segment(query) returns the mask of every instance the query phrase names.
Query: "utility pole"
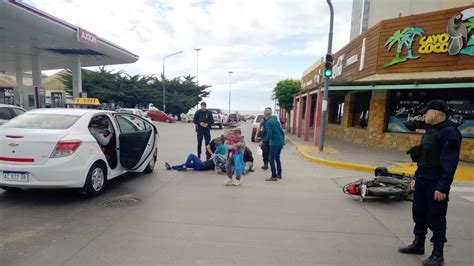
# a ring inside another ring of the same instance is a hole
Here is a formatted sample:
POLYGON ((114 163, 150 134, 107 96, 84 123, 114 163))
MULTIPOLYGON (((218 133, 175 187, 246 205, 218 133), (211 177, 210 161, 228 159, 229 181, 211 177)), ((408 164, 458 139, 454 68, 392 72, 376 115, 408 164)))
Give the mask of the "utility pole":
POLYGON ((184 52, 182 51, 180 51, 175 53, 167 55, 168 56, 163 57, 163 78, 162 82, 163 94, 163 112, 167 113, 166 112, 166 104, 165 99, 166 101, 165 92, 165 59, 167 58, 184 52))
MULTIPOLYGON (((324 86, 324 90, 322 106, 322 111, 320 135, 319 146, 319 152, 323 152, 324 147, 325 133, 327 117, 328 99, 328 90, 330 79, 330 75, 325 75, 324 86)), ((330 10, 330 23, 328 41, 327 53, 326 58, 332 58, 332 43, 333 35, 334 13, 333 4, 332 6, 331 0, 326 0, 330 10)), ((331 69, 328 74, 332 74, 331 69)), ((332 61, 331 64, 332 66, 332 61)))

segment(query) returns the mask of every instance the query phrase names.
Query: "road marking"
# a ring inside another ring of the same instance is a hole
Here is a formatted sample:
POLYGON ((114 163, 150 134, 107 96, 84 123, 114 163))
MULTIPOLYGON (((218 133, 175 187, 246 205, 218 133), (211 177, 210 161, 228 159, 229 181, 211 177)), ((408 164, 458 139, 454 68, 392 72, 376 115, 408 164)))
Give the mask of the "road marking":
POLYGON ((474 187, 451 187, 450 191, 453 192, 467 192, 474 193, 474 187))
POLYGON ((463 198, 472 202, 474 202, 474 196, 464 196, 463 198))

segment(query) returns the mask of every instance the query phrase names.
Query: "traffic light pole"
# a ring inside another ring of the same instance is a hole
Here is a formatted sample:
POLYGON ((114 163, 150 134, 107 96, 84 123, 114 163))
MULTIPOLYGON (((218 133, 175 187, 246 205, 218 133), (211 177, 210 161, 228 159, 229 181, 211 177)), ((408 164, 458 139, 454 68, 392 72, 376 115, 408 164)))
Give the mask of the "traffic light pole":
MULTIPOLYGON (((324 148, 325 133, 327 117, 328 101, 328 89, 329 85, 330 77, 326 76, 324 82, 324 92, 322 106, 322 115, 320 133, 319 148, 319 152, 322 152, 324 148)), ((328 41, 327 53, 329 56, 332 52, 333 27, 334 19, 334 12, 331 0, 327 0, 327 3, 329 7, 330 11, 330 23, 328 41)))

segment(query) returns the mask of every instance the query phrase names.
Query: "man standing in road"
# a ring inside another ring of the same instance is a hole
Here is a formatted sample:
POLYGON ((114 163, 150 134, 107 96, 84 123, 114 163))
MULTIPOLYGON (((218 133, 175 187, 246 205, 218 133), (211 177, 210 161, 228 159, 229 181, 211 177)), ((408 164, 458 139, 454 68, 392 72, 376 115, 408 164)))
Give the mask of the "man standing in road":
POLYGON ((268 161, 270 165, 271 171, 271 177, 265 180, 268 181, 277 181, 278 179, 282 179, 282 169, 280 157, 281 152, 285 143, 285 135, 282 128, 280 123, 276 117, 271 115, 273 110, 270 107, 266 108, 264 113, 265 117, 268 117, 265 122, 264 129, 266 138, 268 139, 269 151, 269 157, 268 161))
POLYGON ((417 163, 417 169, 415 173, 415 179, 412 184, 414 188, 414 198, 412 211, 415 224, 414 231, 415 239, 412 244, 399 248, 399 252, 407 254, 424 254, 425 240, 428 227, 433 233, 431 240, 433 247, 432 255, 427 259, 423 261, 423 265, 443 265, 444 261, 443 251, 444 245, 447 241, 446 236, 446 218, 450 188, 459 160, 460 147, 462 136, 458 129, 447 119, 448 106, 443 100, 434 100, 429 102, 422 112, 425 113, 425 123, 430 127, 421 139, 421 144, 412 148, 408 151, 413 161, 417 163))
MULTIPOLYGON (((202 141, 204 137, 206 148, 210 141, 211 137, 210 130, 211 127, 214 123, 213 116, 211 112, 207 110, 207 106, 205 102, 200 103, 200 110, 196 111, 194 118, 194 123, 196 127, 197 137, 197 156, 201 159, 201 155, 202 141)), ((208 159, 209 161, 210 155, 206 154, 207 161, 208 159)))

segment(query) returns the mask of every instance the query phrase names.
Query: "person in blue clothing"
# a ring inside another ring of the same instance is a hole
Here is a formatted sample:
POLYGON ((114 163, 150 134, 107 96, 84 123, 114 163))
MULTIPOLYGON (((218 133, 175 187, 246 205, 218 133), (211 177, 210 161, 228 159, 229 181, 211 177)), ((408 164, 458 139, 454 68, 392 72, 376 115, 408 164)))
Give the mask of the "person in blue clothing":
MULTIPOLYGON (((205 102, 201 102, 200 106, 201 108, 197 110, 194 116, 194 120, 193 121, 196 127, 197 139, 197 157, 201 159, 201 155, 202 143, 204 137, 206 147, 210 143, 211 137, 210 130, 214 123, 213 114, 207 109, 207 105, 205 102)), ((210 154, 206 153, 206 159, 209 160, 210 158, 210 154)))
POLYGON ((450 187, 459 161, 459 156, 462 136, 458 129, 447 118, 448 106, 443 100, 434 100, 429 102, 421 112, 425 114, 425 122, 429 127, 427 131, 422 137, 420 145, 413 147, 408 151, 413 161, 417 163, 417 169, 415 173, 415 179, 412 185, 414 188, 414 197, 412 209, 412 213, 415 224, 413 232, 415 236, 413 243, 407 246, 400 247, 399 252, 407 254, 415 254, 420 255, 424 254, 425 244, 425 240, 428 227, 433 233, 431 240, 433 247, 432 255, 427 259, 423 261, 423 265, 443 265, 444 261, 443 249, 446 242, 446 230, 447 226, 446 221, 450 187))
POLYGON ((285 143, 285 135, 280 123, 276 117, 272 115, 272 109, 268 107, 264 110, 264 115, 266 118, 264 127, 265 129, 265 136, 268 140, 269 150, 269 162, 271 170, 271 177, 265 180, 268 181, 277 181, 278 179, 282 179, 282 168, 280 156, 282 150, 285 143))

